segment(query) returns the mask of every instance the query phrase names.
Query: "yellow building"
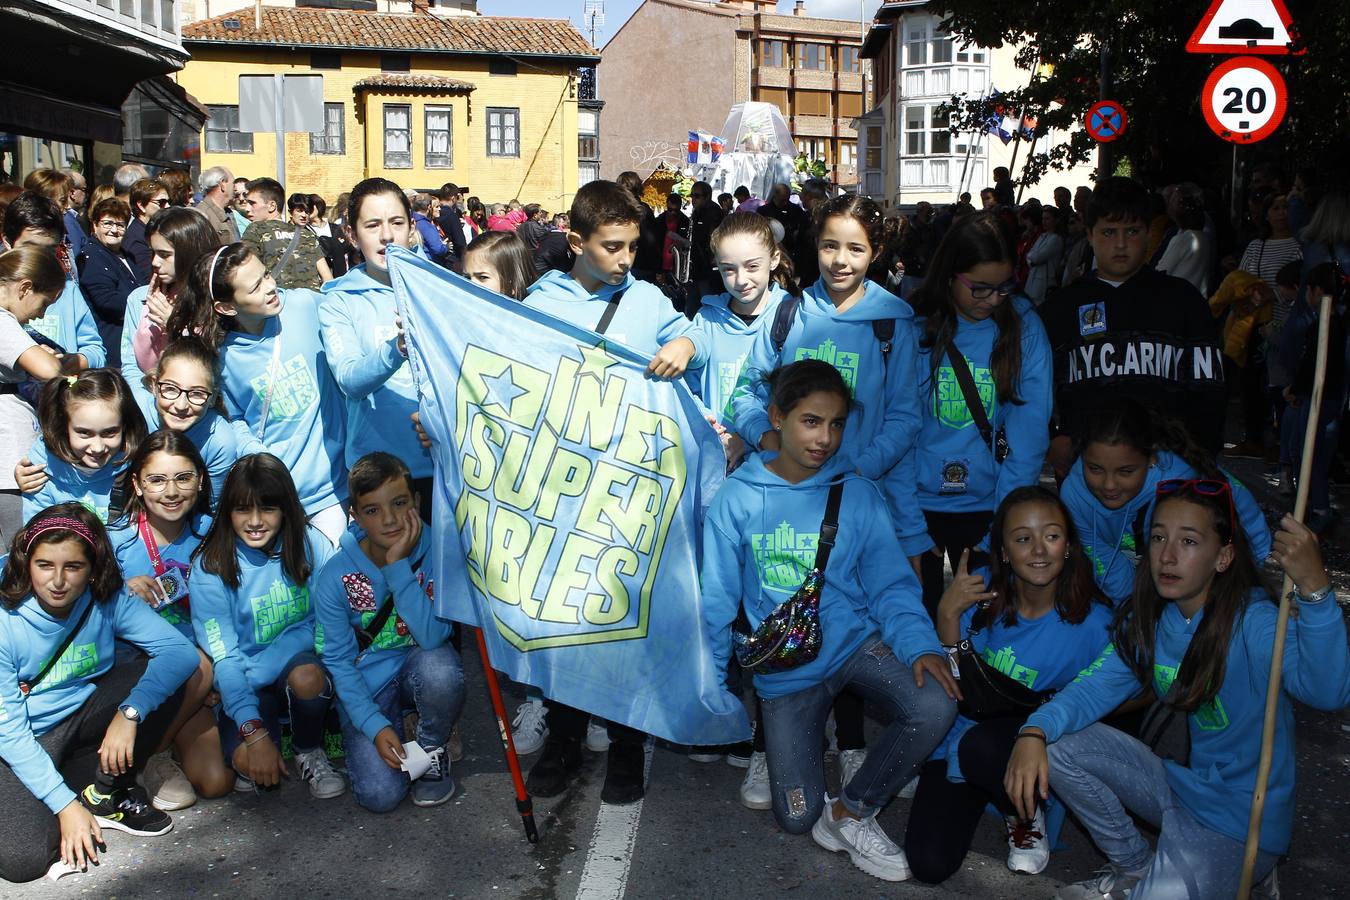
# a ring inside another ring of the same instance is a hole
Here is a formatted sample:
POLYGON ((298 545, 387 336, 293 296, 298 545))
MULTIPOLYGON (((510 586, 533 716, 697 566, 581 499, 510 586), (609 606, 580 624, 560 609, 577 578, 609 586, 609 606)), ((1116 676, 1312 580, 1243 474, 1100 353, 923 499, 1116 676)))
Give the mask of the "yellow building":
POLYGON ((297 7, 261 7, 261 28, 257 28, 253 7, 183 26, 183 45, 193 55, 177 80, 211 112, 201 143, 201 168, 220 165, 241 177, 276 176, 275 134, 239 131, 240 75, 302 74, 322 76, 325 131, 285 135, 286 191, 317 193, 331 201, 365 177, 384 176, 407 188, 437 188, 447 181, 468 187, 486 203, 518 199, 565 211, 578 188, 578 69, 594 66, 600 57, 568 21, 472 16, 440 18, 417 6, 404 13, 297 7))

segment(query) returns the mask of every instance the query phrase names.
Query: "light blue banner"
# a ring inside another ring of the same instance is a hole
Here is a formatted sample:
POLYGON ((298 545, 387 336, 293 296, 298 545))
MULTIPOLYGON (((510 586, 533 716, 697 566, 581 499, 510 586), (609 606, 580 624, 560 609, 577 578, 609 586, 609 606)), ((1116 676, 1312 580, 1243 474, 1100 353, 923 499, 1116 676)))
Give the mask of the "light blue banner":
POLYGON ((422 424, 432 439, 437 481, 433 533, 438 553, 435 590, 438 615, 464 623, 483 623, 493 665, 513 679, 539 686, 548 697, 676 743, 719 744, 747 739, 750 725, 741 702, 725 690, 703 637, 698 563, 703 513, 723 479, 724 457, 718 438, 683 383, 650 380, 643 373, 650 360, 622 345, 498 295, 406 251, 389 249, 390 272, 408 337, 409 355, 418 384, 422 424))

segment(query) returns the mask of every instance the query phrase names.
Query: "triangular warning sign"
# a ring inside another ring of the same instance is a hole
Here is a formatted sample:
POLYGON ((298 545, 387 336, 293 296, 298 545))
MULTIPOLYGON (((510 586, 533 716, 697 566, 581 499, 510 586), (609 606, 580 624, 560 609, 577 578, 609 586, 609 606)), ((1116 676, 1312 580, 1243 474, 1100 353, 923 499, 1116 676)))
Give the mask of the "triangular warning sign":
POLYGON ((1185 46, 1186 51, 1195 53, 1285 55, 1305 52, 1301 47, 1296 51, 1290 47, 1297 42, 1298 32, 1283 0, 1212 0, 1211 5, 1185 46))

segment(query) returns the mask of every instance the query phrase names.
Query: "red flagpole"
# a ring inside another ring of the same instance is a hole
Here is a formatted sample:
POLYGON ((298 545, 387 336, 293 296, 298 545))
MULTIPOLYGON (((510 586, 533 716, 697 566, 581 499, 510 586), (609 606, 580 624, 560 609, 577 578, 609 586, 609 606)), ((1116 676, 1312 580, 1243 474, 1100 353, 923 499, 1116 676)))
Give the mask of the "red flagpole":
POLYGON ((481 629, 474 628, 477 643, 506 761, 513 781, 516 797, 516 805, 521 817, 526 837, 529 843, 538 843, 538 833, 533 814, 532 801, 526 789, 517 752, 515 748, 496 674, 491 664, 485 639, 481 629))

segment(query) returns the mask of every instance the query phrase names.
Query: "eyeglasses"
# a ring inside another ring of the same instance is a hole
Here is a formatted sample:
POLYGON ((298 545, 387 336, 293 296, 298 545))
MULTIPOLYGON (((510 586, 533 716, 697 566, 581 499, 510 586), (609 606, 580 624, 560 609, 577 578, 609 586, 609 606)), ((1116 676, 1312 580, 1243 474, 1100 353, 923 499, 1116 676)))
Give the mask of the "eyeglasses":
POLYGON ((157 474, 148 475, 140 477, 140 484, 143 490, 149 493, 162 493, 167 490, 171 482, 181 490, 191 489, 199 484, 199 475, 195 472, 181 472, 171 477, 157 474))
POLYGON ((1202 496, 1224 496, 1228 499, 1229 515, 1229 533, 1232 534, 1236 526, 1236 514, 1231 484, 1225 480, 1203 479, 1166 479, 1158 483, 1155 494, 1158 498, 1188 489, 1202 496))
POLYGON ((167 198, 155 198, 147 202, 158 205, 161 208, 167 208, 170 204, 170 200, 167 198))
POLYGON ((186 394, 189 403, 194 406, 204 406, 211 398, 214 392, 199 388, 194 388, 186 390, 170 382, 156 382, 157 393, 163 399, 171 402, 186 394))
POLYGON ((114 220, 101 220, 95 223, 97 227, 107 230, 119 230, 123 231, 127 228, 126 223, 114 220))
POLYGON ((1004 297, 1010 296, 1017 291, 1017 281, 1010 280, 998 285, 990 285, 986 283, 969 281, 964 275, 957 273, 955 278, 969 290, 973 299, 981 300, 986 299, 996 293, 1004 297))

